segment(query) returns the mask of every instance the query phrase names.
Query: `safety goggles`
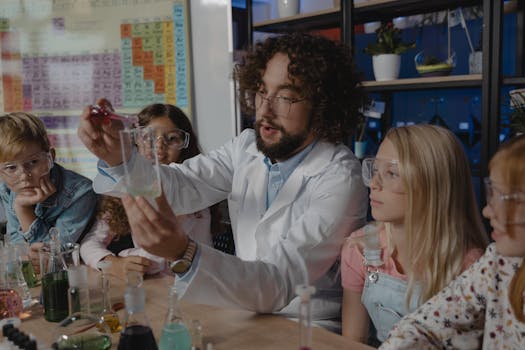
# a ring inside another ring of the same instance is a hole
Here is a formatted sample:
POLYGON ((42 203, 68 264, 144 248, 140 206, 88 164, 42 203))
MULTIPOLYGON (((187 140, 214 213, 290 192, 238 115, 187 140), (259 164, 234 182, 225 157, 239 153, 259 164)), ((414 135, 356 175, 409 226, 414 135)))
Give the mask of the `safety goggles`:
POLYGON ((190 134, 183 130, 177 128, 165 133, 159 135, 155 135, 155 142, 159 142, 163 145, 167 147, 179 150, 187 148, 189 145, 190 138, 190 134))
POLYGON ((10 180, 17 180, 22 174, 26 174, 29 177, 41 177, 49 172, 53 166, 53 161, 49 152, 40 152, 23 160, 0 163, 0 173, 10 180))
POLYGON ((371 181, 373 180, 383 188, 398 193, 405 193, 405 187, 401 178, 397 160, 393 160, 381 159, 373 157, 369 158, 365 158, 362 163, 362 176, 364 184, 368 187, 371 187, 371 181))
POLYGON ((490 178, 484 178, 485 188, 486 202, 492 209, 496 216, 497 221, 502 224, 507 225, 525 224, 525 193, 521 192, 517 192, 505 193, 496 187, 498 185, 493 184, 490 178))

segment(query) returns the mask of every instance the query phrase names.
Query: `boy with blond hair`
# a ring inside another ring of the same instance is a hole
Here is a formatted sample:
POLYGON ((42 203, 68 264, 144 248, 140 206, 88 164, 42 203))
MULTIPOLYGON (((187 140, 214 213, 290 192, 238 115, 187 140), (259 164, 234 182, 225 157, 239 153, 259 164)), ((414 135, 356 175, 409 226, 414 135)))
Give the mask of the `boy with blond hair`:
POLYGON ((49 238, 49 228, 57 227, 62 242, 76 242, 89 224, 96 207, 96 196, 92 189, 92 184, 90 180, 55 163, 55 150, 51 147, 44 124, 38 117, 25 112, 15 112, 0 116, 0 197, 7 220, 6 237, 12 242, 46 242, 49 238))

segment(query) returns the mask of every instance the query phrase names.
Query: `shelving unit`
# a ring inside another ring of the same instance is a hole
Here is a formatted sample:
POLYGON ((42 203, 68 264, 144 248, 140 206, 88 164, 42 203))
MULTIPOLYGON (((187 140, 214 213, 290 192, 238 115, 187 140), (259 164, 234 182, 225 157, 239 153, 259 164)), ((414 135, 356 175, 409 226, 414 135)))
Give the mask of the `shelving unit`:
MULTIPOLYGON (((253 38, 252 31, 270 32, 272 33, 310 30, 337 27, 341 28, 341 40, 354 48, 354 25, 374 21, 385 21, 400 16, 405 16, 438 11, 454 8, 481 5, 483 9, 483 28, 482 39, 483 45, 482 74, 472 75, 456 75, 444 77, 400 79, 386 82, 366 81, 362 84, 368 92, 380 92, 389 103, 391 93, 405 91, 441 89, 481 88, 481 144, 479 169, 473 169, 473 173, 480 178, 487 175, 488 161, 499 145, 500 107, 500 92, 502 86, 525 85, 525 79, 523 75, 525 18, 524 18, 525 0, 519 0, 508 7, 501 0, 371 0, 354 5, 352 0, 341 0, 339 6, 332 9, 255 23, 249 29, 249 38, 253 38), (505 11, 517 11, 517 64, 515 77, 502 77, 501 52, 503 16, 505 11)), ((248 16, 251 16, 251 0, 247 0, 248 16)), ((390 117, 386 116, 384 124, 390 124, 390 117)), ((386 129, 391 125, 382 125, 386 129)))
POLYGON ((368 92, 376 92, 397 91, 401 90, 405 91, 410 90, 428 89, 430 88, 434 89, 457 88, 481 87, 482 79, 482 74, 473 74, 471 75, 455 75, 440 77, 425 77, 401 79, 386 81, 364 81, 363 85, 368 92))
POLYGON ((317 29, 330 28, 338 25, 340 14, 340 8, 333 8, 331 9, 323 10, 305 14, 299 14, 291 17, 274 19, 259 22, 253 25, 253 30, 265 32, 279 32, 295 30, 304 30, 317 29))

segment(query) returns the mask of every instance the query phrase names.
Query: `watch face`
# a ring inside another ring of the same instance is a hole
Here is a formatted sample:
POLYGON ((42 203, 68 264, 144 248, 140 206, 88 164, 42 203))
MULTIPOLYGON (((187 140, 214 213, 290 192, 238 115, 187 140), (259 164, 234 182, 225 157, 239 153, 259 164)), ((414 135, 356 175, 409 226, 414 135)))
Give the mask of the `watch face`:
POLYGON ((173 273, 182 273, 186 272, 189 268, 191 264, 191 262, 186 260, 177 260, 171 264, 170 268, 173 273))

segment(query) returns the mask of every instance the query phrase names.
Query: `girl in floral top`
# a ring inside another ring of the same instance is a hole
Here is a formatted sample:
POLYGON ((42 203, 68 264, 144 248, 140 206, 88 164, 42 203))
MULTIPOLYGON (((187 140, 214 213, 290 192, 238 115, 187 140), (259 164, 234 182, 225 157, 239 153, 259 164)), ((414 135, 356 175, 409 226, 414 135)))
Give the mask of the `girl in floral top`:
POLYGON ((373 345, 385 340, 389 331, 402 317, 438 292, 482 255, 487 240, 476 203, 467 159, 462 146, 451 132, 443 128, 430 125, 415 125, 391 129, 380 146, 376 157, 365 159, 363 163, 363 179, 370 188, 370 203, 373 217, 378 223, 352 233, 342 250, 342 283, 344 288, 343 309, 343 335, 357 341, 366 342, 369 335, 370 319, 376 331, 368 342, 373 345))
POLYGON ((513 139, 502 146, 490 162, 490 177, 485 180, 487 199, 487 204, 483 210, 483 215, 489 220, 493 230, 491 235, 495 242, 488 247, 483 257, 437 295, 431 299, 414 313, 409 315, 398 323, 381 349, 480 349, 525 349, 525 315, 524 311, 525 265, 523 261, 525 251, 525 134, 513 139))

